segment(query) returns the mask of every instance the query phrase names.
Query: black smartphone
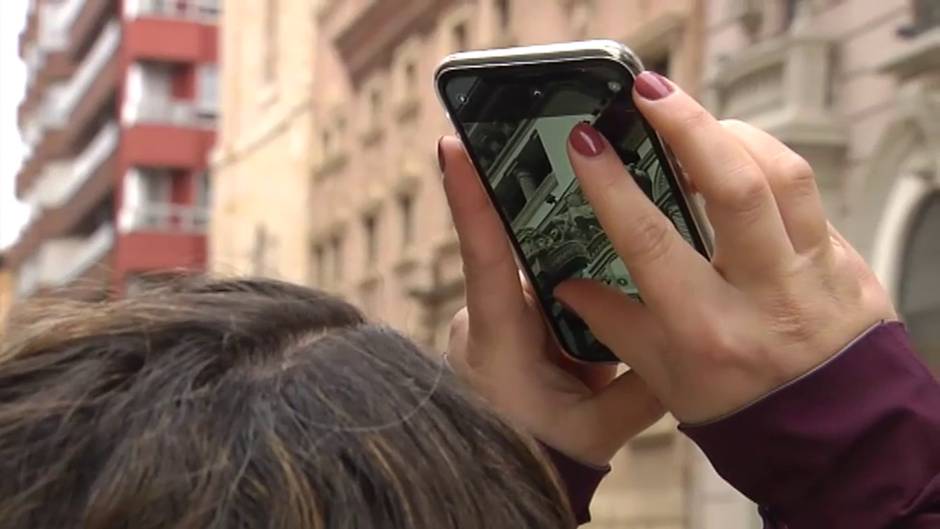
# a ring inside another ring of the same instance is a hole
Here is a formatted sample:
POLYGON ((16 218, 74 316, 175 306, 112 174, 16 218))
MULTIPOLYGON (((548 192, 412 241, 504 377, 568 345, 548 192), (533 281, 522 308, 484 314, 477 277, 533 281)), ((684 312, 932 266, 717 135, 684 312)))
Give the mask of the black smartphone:
POLYGON ((634 77, 643 69, 632 51, 613 41, 580 42, 460 53, 449 56, 439 67, 435 76, 438 94, 464 144, 505 227, 522 268, 533 287, 555 337, 568 356, 584 362, 612 362, 618 360, 604 344, 597 340, 579 317, 562 306, 553 296, 554 287, 569 278, 591 278, 608 284, 637 299, 641 297, 627 267, 617 255, 580 188, 567 155, 568 134, 578 122, 589 122, 609 140, 631 175, 686 240, 705 256, 710 252, 702 235, 702 218, 684 192, 678 170, 662 141, 634 106, 631 95, 634 77))

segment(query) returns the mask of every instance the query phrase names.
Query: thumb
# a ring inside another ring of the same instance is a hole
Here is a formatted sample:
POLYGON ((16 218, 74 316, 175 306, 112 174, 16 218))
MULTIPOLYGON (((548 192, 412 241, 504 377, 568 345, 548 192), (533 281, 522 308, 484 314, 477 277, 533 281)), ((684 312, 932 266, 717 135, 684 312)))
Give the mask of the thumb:
POLYGON ((588 326, 595 337, 610 348, 621 360, 645 376, 653 376, 658 351, 662 349, 664 340, 660 326, 654 315, 642 304, 631 299, 620 291, 597 281, 584 279, 572 279, 559 284, 554 293, 557 299, 580 316, 588 326))
POLYGON ((631 370, 622 374, 592 399, 597 417, 607 425, 611 438, 619 440, 618 448, 629 439, 652 425, 665 414, 665 408, 637 372, 631 370))

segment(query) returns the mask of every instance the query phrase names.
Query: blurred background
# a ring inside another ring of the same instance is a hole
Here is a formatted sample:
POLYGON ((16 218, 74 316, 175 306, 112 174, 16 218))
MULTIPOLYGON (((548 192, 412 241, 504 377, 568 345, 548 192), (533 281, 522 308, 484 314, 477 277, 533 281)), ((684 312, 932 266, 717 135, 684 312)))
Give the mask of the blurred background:
MULTIPOLYGON (((438 351, 445 344, 449 320, 462 304, 461 263, 439 181, 434 141, 451 130, 432 90, 432 71, 441 57, 456 50, 608 37, 630 45, 648 66, 679 82, 718 116, 746 119, 781 138, 813 164, 832 221, 869 261, 893 296, 927 362, 940 369, 940 0, 4 0, 0 26, 0 323, 25 298, 48 295, 101 299, 126 294, 166 275, 204 271, 266 275, 320 287, 343 295, 438 351)), ((754 508, 724 484, 668 417, 635 439, 618 456, 614 473, 596 498, 592 528, 654 529, 760 527, 754 508)))

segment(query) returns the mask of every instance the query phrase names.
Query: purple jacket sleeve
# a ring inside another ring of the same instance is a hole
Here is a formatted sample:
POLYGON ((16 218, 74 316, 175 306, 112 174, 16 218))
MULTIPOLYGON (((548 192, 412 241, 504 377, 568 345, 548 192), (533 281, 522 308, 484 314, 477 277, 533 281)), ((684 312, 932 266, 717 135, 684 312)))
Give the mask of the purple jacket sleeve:
MULTIPOLYGON (((679 427, 704 450, 719 474, 758 504, 768 529, 940 529, 940 385, 914 353, 902 324, 894 322, 878 325, 824 365, 737 413, 705 425, 679 427)), ((587 522, 590 499, 607 470, 582 465, 553 450, 547 449, 566 486, 579 523, 587 522)))
POLYGON ((569 502, 578 524, 584 524, 590 521, 589 506, 595 492, 601 481, 610 470, 610 466, 602 467, 591 466, 574 460, 562 453, 542 443, 542 447, 552 462, 562 481, 567 493, 569 502))
POLYGON ((735 414, 706 425, 680 427, 705 453, 721 476, 758 504, 768 529, 940 529, 940 385, 911 349, 906 331, 899 322, 880 324, 824 365, 735 414))

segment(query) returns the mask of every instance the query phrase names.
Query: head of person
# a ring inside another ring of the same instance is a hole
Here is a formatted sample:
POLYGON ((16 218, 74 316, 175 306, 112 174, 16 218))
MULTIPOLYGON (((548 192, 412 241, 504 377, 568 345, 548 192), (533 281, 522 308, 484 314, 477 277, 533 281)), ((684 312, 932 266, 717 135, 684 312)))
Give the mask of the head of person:
POLYGON ((550 529, 574 526, 553 474, 532 442, 505 423, 459 384, 436 355, 426 355, 411 341, 387 327, 371 323, 353 306, 322 293, 276 281, 188 279, 111 302, 89 304, 49 300, 22 307, 4 340, 0 361, 0 526, 21 529, 406 529, 550 529))

